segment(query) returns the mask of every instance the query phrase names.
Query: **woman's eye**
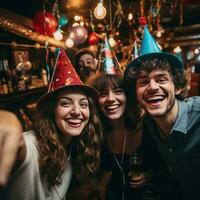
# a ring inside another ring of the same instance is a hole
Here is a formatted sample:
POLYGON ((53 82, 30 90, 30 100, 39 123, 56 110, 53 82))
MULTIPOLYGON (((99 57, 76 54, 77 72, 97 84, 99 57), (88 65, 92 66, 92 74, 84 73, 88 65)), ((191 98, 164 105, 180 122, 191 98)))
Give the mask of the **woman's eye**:
POLYGON ((61 102, 60 105, 64 107, 66 107, 70 106, 70 102, 61 102))
POLYGON ((88 107, 88 103, 82 103, 80 104, 81 108, 87 108, 88 107))
POLYGON ((108 96, 107 95, 107 93, 105 92, 99 92, 99 96, 102 97, 108 96))
POLYGON ((122 89, 115 89, 114 92, 115 94, 119 95, 124 92, 122 89))

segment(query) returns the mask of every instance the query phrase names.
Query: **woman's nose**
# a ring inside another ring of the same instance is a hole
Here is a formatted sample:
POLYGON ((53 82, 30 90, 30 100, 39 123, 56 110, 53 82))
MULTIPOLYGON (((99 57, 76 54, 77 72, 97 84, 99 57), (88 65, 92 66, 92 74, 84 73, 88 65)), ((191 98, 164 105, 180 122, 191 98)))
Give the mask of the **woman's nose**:
POLYGON ((115 95, 111 90, 109 93, 108 91, 107 100, 107 101, 111 101, 115 100, 115 95))
POLYGON ((77 105, 73 105, 70 113, 73 115, 78 116, 80 115, 80 110, 78 106, 77 105))

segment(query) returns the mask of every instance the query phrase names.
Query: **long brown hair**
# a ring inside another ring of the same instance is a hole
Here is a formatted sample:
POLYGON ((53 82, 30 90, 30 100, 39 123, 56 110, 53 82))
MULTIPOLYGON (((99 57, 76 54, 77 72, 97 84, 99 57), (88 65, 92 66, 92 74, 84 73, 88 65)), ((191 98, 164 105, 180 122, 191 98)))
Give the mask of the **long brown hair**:
POLYGON ((61 181, 61 177, 63 173, 67 163, 67 156, 66 152, 71 152, 71 156, 70 158, 72 165, 74 175, 78 177, 82 177, 96 171, 99 165, 100 159, 100 149, 102 134, 102 130, 100 121, 96 113, 96 109, 94 101, 91 97, 88 97, 90 113, 90 118, 88 123, 82 132, 80 136, 73 138, 67 148, 64 147, 59 137, 59 133, 56 127, 54 117, 54 110, 56 103, 56 93, 48 102, 47 106, 43 108, 43 110, 37 112, 35 124, 35 128, 37 139, 37 145, 40 157, 39 158, 39 162, 40 172, 41 176, 45 179, 49 187, 60 184, 62 180, 61 181))

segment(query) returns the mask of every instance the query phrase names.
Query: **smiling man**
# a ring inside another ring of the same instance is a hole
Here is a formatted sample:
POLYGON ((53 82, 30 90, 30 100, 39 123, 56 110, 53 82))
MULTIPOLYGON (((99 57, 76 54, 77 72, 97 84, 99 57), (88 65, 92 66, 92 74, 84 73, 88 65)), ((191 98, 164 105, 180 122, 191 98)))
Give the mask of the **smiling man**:
POLYGON ((86 49, 82 49, 76 53, 74 57, 74 63, 75 69, 79 76, 82 81, 85 82, 87 78, 88 78, 96 73, 97 69, 97 61, 94 54, 90 51, 86 49))
POLYGON ((165 195, 164 199, 171 200, 194 200, 199 198, 200 184, 200 111, 200 97, 191 97, 185 100, 182 91, 186 84, 186 80, 182 63, 176 56, 168 53, 161 52, 154 39, 145 26, 143 40, 140 52, 140 56, 133 61, 127 66, 124 76, 127 83, 132 90, 131 92, 135 94, 139 103, 146 113, 144 117, 144 124, 145 130, 147 130, 155 141, 158 149, 167 166, 169 175, 162 179, 161 186, 162 184, 165 191, 165 195))

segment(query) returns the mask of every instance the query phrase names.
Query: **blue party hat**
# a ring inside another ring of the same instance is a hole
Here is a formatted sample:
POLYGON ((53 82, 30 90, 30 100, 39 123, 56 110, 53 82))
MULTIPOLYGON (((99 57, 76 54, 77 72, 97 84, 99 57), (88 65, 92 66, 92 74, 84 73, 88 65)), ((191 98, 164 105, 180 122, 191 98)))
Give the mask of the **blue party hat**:
POLYGON ((164 52, 162 52, 157 43, 149 31, 147 27, 147 25, 145 25, 144 28, 143 38, 141 48, 139 53, 139 57, 135 59, 127 65, 126 69, 125 70, 124 75, 125 79, 128 75, 129 74, 129 70, 133 68, 137 68, 141 66, 141 65, 146 59, 151 58, 157 58, 166 59, 170 64, 170 66, 183 69, 183 64, 181 60, 176 56, 170 53, 164 52))
POLYGON ((139 56, 140 56, 150 53, 154 52, 155 54, 155 52, 160 53, 161 51, 161 50, 157 44, 157 43, 150 33, 146 25, 144 28, 144 32, 142 44, 140 50, 139 56))

